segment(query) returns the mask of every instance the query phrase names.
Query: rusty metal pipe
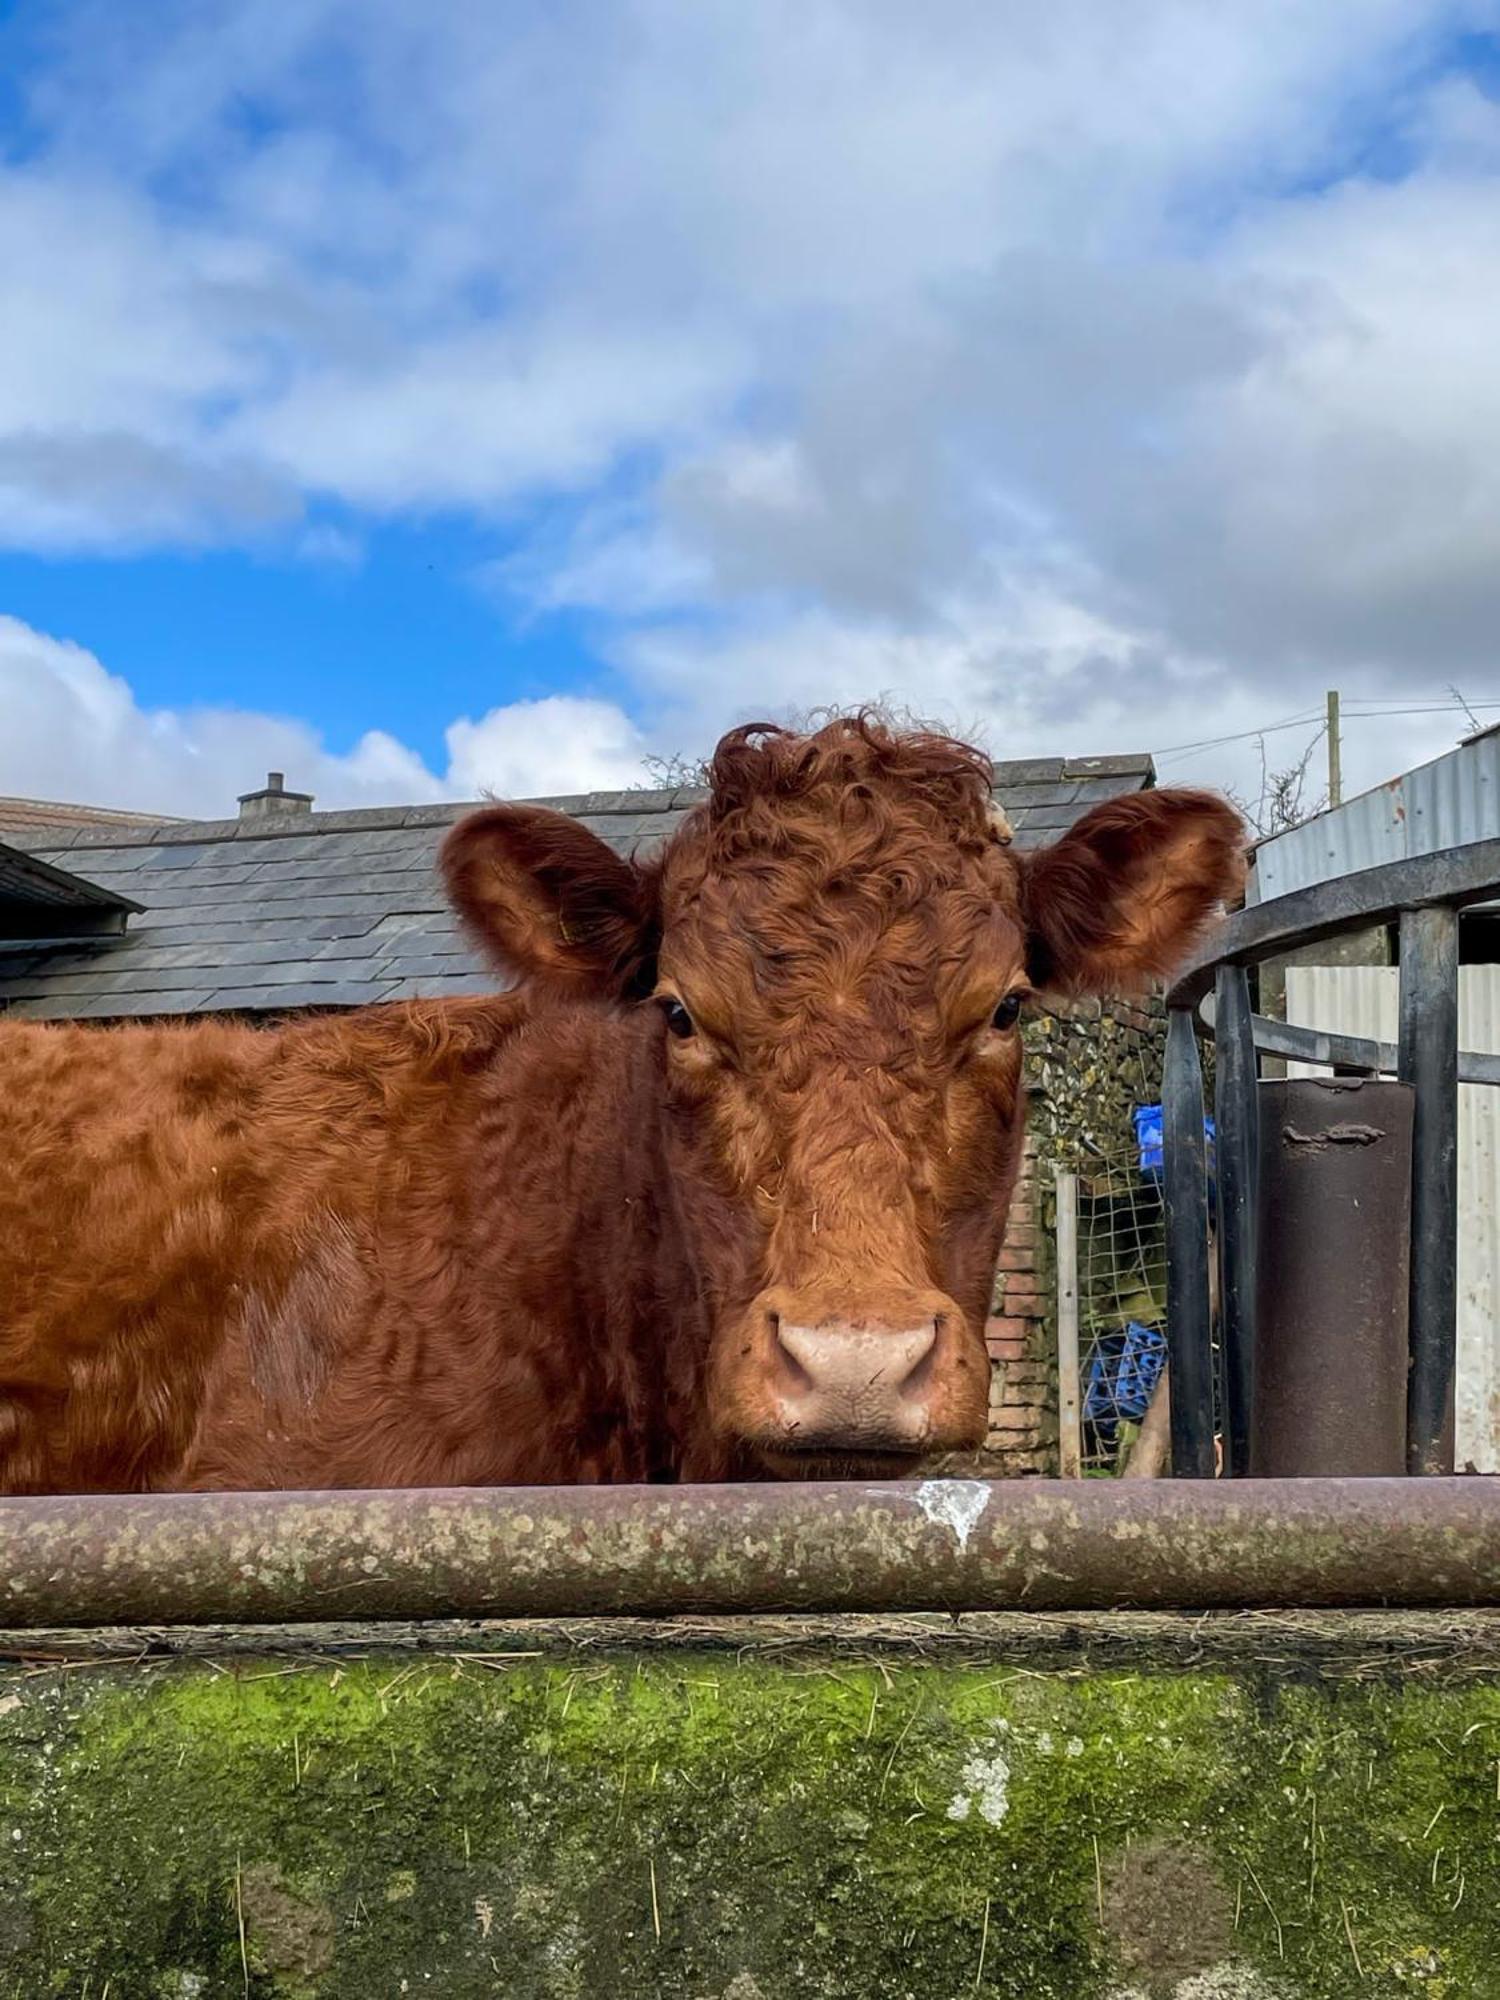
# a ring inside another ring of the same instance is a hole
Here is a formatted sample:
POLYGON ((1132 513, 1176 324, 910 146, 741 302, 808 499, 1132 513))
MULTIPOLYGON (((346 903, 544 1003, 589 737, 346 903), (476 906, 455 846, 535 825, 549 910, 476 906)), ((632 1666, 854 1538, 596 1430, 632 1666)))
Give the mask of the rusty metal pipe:
POLYGON ((831 1611, 1500 1605, 1500 1479, 1465 1478, 1138 1483, 941 1481, 902 1483, 13 1498, 0 1501, 0 1596, 10 1628, 588 1615, 831 1611))
POLYGON ((1404 1083, 1323 1078, 1272 1080, 1259 1085, 1258 1331, 1250 1457, 1251 1471, 1265 1477, 1400 1475, 1406 1471, 1407 1397, 1408 1247, 1412 1184, 1413 1091, 1404 1083))

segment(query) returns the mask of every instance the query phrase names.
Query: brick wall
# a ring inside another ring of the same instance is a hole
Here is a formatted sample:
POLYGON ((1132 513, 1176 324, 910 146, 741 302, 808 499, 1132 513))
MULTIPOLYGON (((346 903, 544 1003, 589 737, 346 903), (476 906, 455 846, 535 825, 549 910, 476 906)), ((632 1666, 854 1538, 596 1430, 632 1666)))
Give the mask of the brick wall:
POLYGON ((996 1475, 1040 1473, 1055 1469, 1056 1441, 1055 1359, 1052 1350, 1051 1327, 1053 1281, 1050 1248, 1041 1224, 1036 1146, 1029 1137, 1000 1257, 987 1333, 991 1365, 990 1411, 986 1450, 996 1475))

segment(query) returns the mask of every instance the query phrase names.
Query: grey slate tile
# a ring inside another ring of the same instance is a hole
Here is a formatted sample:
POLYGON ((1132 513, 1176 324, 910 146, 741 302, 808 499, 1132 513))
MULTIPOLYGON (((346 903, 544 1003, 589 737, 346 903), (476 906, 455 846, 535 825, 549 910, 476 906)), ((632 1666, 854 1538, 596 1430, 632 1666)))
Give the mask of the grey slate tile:
POLYGON ((1003 795, 1006 789, 1029 784, 1056 784, 1064 775, 1064 761, 1060 758, 1034 758, 1029 759, 998 761, 994 766, 994 788, 1003 795))
POLYGON ((1069 776, 1089 776, 1136 777, 1143 778, 1154 770, 1154 761, 1150 753, 1125 753, 1106 756, 1070 758, 1066 760, 1065 768, 1069 776))
POLYGON ((1114 778, 1094 776, 1081 778, 1077 781, 1076 802, 1085 806, 1103 802, 1121 796, 1119 784, 1114 778))
POLYGON ((316 811, 309 815, 299 815, 291 823, 289 834, 285 836, 266 830, 252 837, 269 839, 298 836, 309 826, 321 835, 343 830, 366 831, 400 827, 405 821, 408 809, 400 806, 316 811))
POLYGON ((349 979, 266 986, 223 985, 210 992, 208 1004, 214 1011, 260 1010, 274 1007, 279 1010, 327 1006, 331 1007, 358 1006, 373 1003, 390 996, 390 982, 349 979))
POLYGON ((299 944, 289 941, 283 948, 289 950, 300 950, 302 956, 308 960, 319 963, 339 960, 369 962, 389 953, 391 939, 368 932, 364 936, 355 938, 340 937, 318 942, 304 938, 299 944))
POLYGON ((995 795, 1008 812, 1013 809, 1028 810, 1071 803, 1079 794, 1080 780, 1054 784, 1008 787, 1001 785, 995 786, 995 795))
POLYGON ((419 932, 386 934, 357 941, 381 957, 404 962, 416 958, 479 959, 484 957, 483 947, 466 932, 453 932, 428 934, 419 932))
POLYGON ((132 922, 130 936, 150 937, 154 943, 234 943, 256 938, 305 941, 363 937, 375 926, 373 910, 361 914, 317 919, 261 917, 255 907, 246 905, 227 911, 198 913, 192 922, 180 922, 175 912, 148 912, 132 922))
MULTIPOLYGON (((80 867, 75 856, 73 863, 74 872, 85 873, 88 880, 103 881, 118 875, 122 877, 135 874, 140 868, 147 865, 162 851, 152 847, 143 847, 137 850, 107 848, 89 851, 86 867, 80 867)), ((41 858, 45 858, 43 850, 32 850, 41 858)), ((16 844, 10 837, 6 836, 7 844, 16 844)), ((60 859, 57 865, 65 865, 60 859)))
POLYGON ((407 809, 403 816, 403 824, 409 827, 431 827, 445 829, 470 812, 479 809, 483 800, 451 805, 446 804, 412 807, 407 809))
POLYGON ((489 979, 478 954, 383 957, 372 965, 371 975, 409 982, 414 980, 439 984, 447 991, 447 981, 472 975, 482 975, 489 979))
MULTIPOLYGON (((366 870, 354 870, 327 881, 328 893, 340 895, 359 894, 379 897, 387 905, 416 898, 419 905, 441 899, 441 886, 432 867, 416 867, 376 874, 366 870)), ((253 882, 253 893, 270 909, 282 901, 300 899, 319 894, 317 883, 305 880, 287 881, 272 873, 253 882)))
POLYGON ((221 842, 238 839, 242 827, 236 818, 214 821, 188 821, 177 825, 164 824, 150 830, 147 837, 154 843, 164 845, 210 841, 221 842))
MULTIPOLYGON (((271 987, 302 987, 316 984, 379 983, 382 976, 372 971, 372 960, 362 957, 316 958, 309 955, 282 959, 267 963, 235 963, 224 968, 221 983, 249 990, 271 987)), ((205 969, 212 978, 213 968, 200 968, 200 979, 205 969)))
POLYGON ((59 996, 27 1002, 13 1010, 28 1019, 63 1019, 98 1020, 156 1016, 180 1016, 201 1011, 209 997, 207 990, 195 992, 182 990, 141 990, 122 995, 114 994, 70 998, 59 996))
POLYGON ((396 999, 459 997, 502 993, 515 983, 498 971, 487 973, 404 978, 395 984, 386 997, 396 999))
POLYGON ((383 936, 404 935, 408 934, 429 936, 458 931, 461 927, 457 916, 445 902, 428 910, 390 912, 380 917, 372 927, 373 933, 383 936))

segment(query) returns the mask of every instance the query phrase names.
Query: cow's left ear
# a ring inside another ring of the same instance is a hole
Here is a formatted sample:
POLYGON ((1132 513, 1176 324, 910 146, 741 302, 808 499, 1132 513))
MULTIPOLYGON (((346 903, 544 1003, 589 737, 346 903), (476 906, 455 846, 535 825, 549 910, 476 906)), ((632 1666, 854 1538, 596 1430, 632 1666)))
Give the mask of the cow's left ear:
POLYGON ((563 991, 618 999, 642 997, 654 983, 659 932, 654 874, 620 858, 588 829, 560 813, 529 805, 498 805, 472 813, 455 826, 442 847, 441 865, 450 900, 473 934, 503 969, 563 991))
POLYGON ((1056 844, 1022 858, 1022 901, 1028 936, 1028 973, 1038 988, 1100 993, 1139 991, 1168 976, 1183 962, 1219 908, 1241 898, 1246 874, 1246 829, 1238 813, 1225 800, 1204 791, 1150 790, 1109 801, 1087 812, 1056 844))

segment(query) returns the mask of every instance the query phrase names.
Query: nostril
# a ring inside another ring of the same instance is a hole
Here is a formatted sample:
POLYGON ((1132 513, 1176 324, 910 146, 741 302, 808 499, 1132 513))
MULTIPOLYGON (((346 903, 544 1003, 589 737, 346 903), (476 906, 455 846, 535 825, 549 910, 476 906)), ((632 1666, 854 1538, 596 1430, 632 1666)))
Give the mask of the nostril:
POLYGON ((906 1396, 922 1396, 930 1389, 935 1370, 939 1331, 938 1321, 934 1321, 929 1328, 922 1330, 924 1342, 922 1350, 899 1383, 900 1392, 906 1396))
POLYGON ((785 1389, 796 1395, 806 1395, 816 1387, 816 1378, 805 1351, 798 1352, 796 1337, 803 1329, 789 1329, 793 1337, 791 1341, 783 1336, 780 1315, 773 1311, 767 1314, 770 1352, 785 1389))

